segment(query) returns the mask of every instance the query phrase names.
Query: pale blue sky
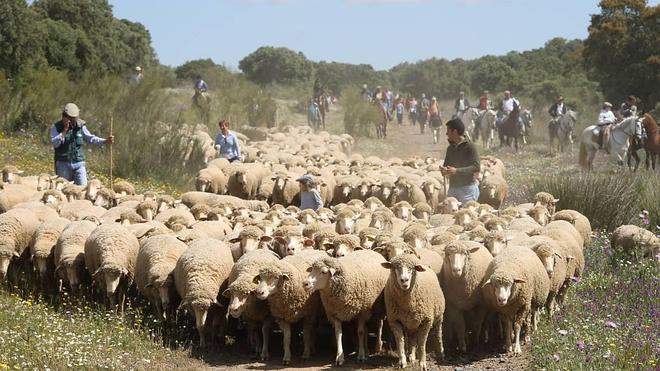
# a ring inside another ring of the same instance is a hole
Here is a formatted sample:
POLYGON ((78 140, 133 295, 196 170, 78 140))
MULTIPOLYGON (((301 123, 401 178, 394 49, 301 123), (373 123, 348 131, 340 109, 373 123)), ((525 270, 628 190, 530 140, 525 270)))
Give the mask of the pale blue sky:
POLYGON ((471 59, 490 54, 501 55, 513 50, 522 51, 542 47, 550 38, 561 37, 568 39, 586 38, 591 14, 599 13, 598 0, 324 0, 109 0, 113 7, 115 17, 142 23, 150 30, 154 47, 162 64, 177 66, 190 60, 211 58, 216 62, 236 69, 241 59, 261 46, 281 46, 303 52, 307 58, 316 61, 335 61, 355 64, 366 63, 377 69, 388 69, 402 62, 413 62, 434 57, 452 59, 458 58, 471 59))

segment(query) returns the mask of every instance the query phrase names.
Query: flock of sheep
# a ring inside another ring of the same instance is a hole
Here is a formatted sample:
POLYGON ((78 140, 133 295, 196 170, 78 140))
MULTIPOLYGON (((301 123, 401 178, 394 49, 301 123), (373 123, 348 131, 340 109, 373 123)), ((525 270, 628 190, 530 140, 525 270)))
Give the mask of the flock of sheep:
MULTIPOLYGON (((244 163, 213 159, 195 178, 196 191, 184 193, 178 200, 151 192, 136 194, 132 185, 122 180, 109 189, 94 179, 83 189, 50 175, 24 176, 13 166, 4 166, 0 205, 0 279, 17 280, 22 272, 36 272, 38 289, 48 292, 100 290, 112 306, 121 305, 132 284, 153 306, 154 312, 167 322, 182 308, 193 314, 202 347, 210 339, 222 338, 227 321, 238 319, 247 324, 246 336, 251 350, 264 360, 269 358, 269 339, 273 321, 278 324, 283 336, 283 363, 291 363, 292 324, 302 322, 303 359, 309 359, 315 350, 315 334, 321 318, 326 318, 336 334, 336 365, 344 364, 343 323, 355 324, 358 362, 367 360, 369 325, 377 336, 375 352, 383 351, 383 337, 396 347, 400 366, 417 362, 425 370, 427 337, 440 360, 445 348, 465 352, 485 343, 503 342, 508 352, 521 353, 521 333, 526 340, 536 328, 541 312, 551 315, 560 309, 572 281, 581 274, 585 266, 584 249, 592 238, 589 220, 575 210, 555 211, 556 198, 545 192, 538 193, 530 203, 503 207, 507 192, 504 163, 493 157, 483 157, 479 176, 482 199, 462 204, 446 195, 446 183, 434 158, 383 159, 352 154, 353 139, 349 135, 311 134, 306 127, 284 127, 281 132, 264 132, 264 140, 244 142, 244 163), (313 173, 326 207, 315 211, 298 209, 299 188, 294 179, 305 173, 313 173)), ((623 226, 612 241, 614 247, 654 254, 660 245, 655 235, 647 236, 632 226, 623 226)))

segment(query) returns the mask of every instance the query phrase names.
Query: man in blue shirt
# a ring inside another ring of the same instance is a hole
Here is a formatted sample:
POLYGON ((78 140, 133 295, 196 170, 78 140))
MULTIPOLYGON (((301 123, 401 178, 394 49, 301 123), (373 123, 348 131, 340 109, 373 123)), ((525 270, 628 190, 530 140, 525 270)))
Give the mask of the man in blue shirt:
POLYGON ((87 183, 87 179, 83 146, 84 142, 95 145, 101 145, 107 142, 111 144, 114 139, 112 135, 106 139, 98 137, 90 133, 86 126, 86 122, 79 118, 79 108, 73 103, 69 103, 65 105, 62 115, 62 119, 51 126, 51 142, 54 148, 55 171, 57 175, 75 183, 76 185, 85 186, 87 183))
POLYGON ((239 140, 234 133, 229 131, 229 121, 224 119, 219 122, 220 133, 217 134, 215 141, 215 147, 219 153, 219 157, 227 159, 230 162, 240 160, 241 153, 239 140))
POLYGON ((324 206, 324 205, 319 192, 316 186, 313 176, 309 174, 305 174, 296 180, 300 183, 300 210, 311 209, 316 211, 324 206))

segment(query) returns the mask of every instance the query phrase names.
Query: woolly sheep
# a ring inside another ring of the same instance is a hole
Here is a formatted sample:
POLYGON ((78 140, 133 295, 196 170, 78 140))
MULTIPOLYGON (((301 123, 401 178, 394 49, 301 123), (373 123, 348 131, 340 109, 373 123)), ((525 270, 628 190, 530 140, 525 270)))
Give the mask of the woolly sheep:
POLYGON ((36 201, 31 201, 29 202, 21 203, 14 206, 14 209, 26 209, 32 211, 39 220, 43 222, 45 220, 58 217, 57 211, 54 208, 36 201))
POLYGON ((412 219, 411 216, 413 209, 411 205, 408 201, 400 201, 396 203, 392 206, 392 211, 396 217, 401 219, 405 221, 408 221, 412 219))
POLYGON ((482 181, 479 186, 479 191, 480 193, 478 203, 485 203, 490 205, 496 209, 499 209, 503 204, 508 194, 508 183, 500 176, 496 175, 492 175, 482 181))
POLYGON ((355 222, 359 216, 354 211, 347 207, 337 212, 335 216, 335 231, 339 234, 351 234, 356 232, 355 227, 355 222))
MULTIPOLYGON (((258 177, 257 172, 249 168, 244 168, 242 167, 228 177, 227 186, 227 194, 244 199, 253 199, 257 192, 260 178, 258 177)), ((247 164, 243 164, 245 167, 247 164)))
POLYGON ((237 257, 232 248, 232 251, 235 261, 237 261, 239 257, 251 251, 257 250, 262 247, 262 243, 269 242, 273 239, 268 236, 265 236, 264 231, 256 226, 246 226, 239 232, 238 236, 233 238, 228 241, 231 243, 238 243, 240 252, 237 257))
POLYGON ((417 219, 421 219, 427 221, 428 221, 430 216, 433 212, 433 208, 426 203, 418 203, 414 205, 413 206, 413 217, 414 215, 417 219))
POLYGON ((88 220, 82 220, 69 223, 61 233, 59 237, 53 253, 56 276, 68 283, 74 295, 78 290, 79 286, 82 282, 86 282, 89 275, 85 267, 85 260, 84 256, 85 246, 85 242, 94 229, 95 230, 98 224, 88 220))
POLYGON ((225 194, 227 190, 228 178, 219 168, 211 166, 206 168, 200 169, 197 174, 195 181, 195 190, 202 192, 207 192, 217 194, 225 194))
POLYGON ((0 190, 0 213, 4 213, 11 209, 16 205, 23 202, 27 202, 31 200, 36 196, 40 196, 32 190, 22 185, 18 184, 10 187, 6 184, 3 190, 0 190))
MULTIPOLYGON (((358 338, 358 361, 366 361, 368 355, 366 323, 373 315, 382 323, 384 313, 383 290, 390 274, 379 265, 386 260, 379 254, 370 250, 360 250, 341 258, 324 257, 316 260, 308 270, 309 274, 304 281, 304 287, 310 293, 319 291, 326 314, 335 331, 336 351, 335 363, 341 366, 344 362, 344 355, 342 343, 342 322, 357 320, 358 338)), ((383 346, 378 338, 377 351, 383 346)))
POLYGON ((16 166, 10 165, 5 165, 2 170, 2 182, 9 184, 21 184, 21 175, 25 172, 20 170, 16 166))
POLYGON ((244 254, 233 266, 229 276, 227 289, 223 292, 223 296, 229 299, 228 313, 235 318, 242 317, 248 324, 248 337, 250 345, 254 347, 255 353, 260 355, 261 361, 269 358, 268 334, 270 327, 271 317, 267 302, 256 298, 255 291, 258 285, 254 281, 259 275, 261 268, 269 266, 280 259, 276 254, 268 250, 251 250, 244 254), (262 323, 261 331, 263 340, 261 347, 259 337, 256 333, 256 325, 258 321, 262 323))
POLYGON ((460 226, 464 226, 468 224, 477 219, 477 213, 469 209, 461 209, 463 210, 459 210, 454 213, 454 218, 455 224, 460 226))
POLYGON ((453 312, 451 327, 456 333, 458 341, 458 347, 461 352, 465 352, 467 348, 465 336, 468 332, 466 328, 466 321, 472 324, 469 332, 473 333, 475 346, 479 342, 481 329, 486 313, 481 290, 481 285, 486 271, 493 257, 484 246, 467 244, 463 241, 453 241, 448 243, 444 250, 445 254, 444 264, 441 275, 441 283, 447 299, 447 311, 453 312))
POLYGON ((396 181, 396 187, 394 193, 397 201, 406 201, 410 204, 413 205, 419 202, 426 202, 427 200, 423 190, 417 185, 413 183, 409 180, 401 177, 396 181))
POLYGON ((509 247, 492 259, 486 271, 481 289, 485 303, 493 310, 500 314, 504 327, 505 340, 507 351, 516 354, 521 354, 520 335, 522 325, 526 323, 528 332, 535 330, 538 317, 538 310, 545 305, 549 290, 550 283, 543 265, 534 252, 527 247, 509 247), (512 348, 512 324, 516 345, 512 348), (532 322, 531 327, 529 322, 530 317, 532 322))
POLYGON ((153 220, 158 208, 156 201, 152 199, 146 199, 139 203, 135 211, 146 220, 144 221, 149 221, 153 220))
POLYGON ((357 235, 337 235, 331 239, 333 250, 332 256, 337 257, 343 257, 361 248, 360 239, 357 235))
POLYGON ((195 317, 196 325, 200 339, 200 347, 206 347, 206 338, 204 329, 211 306, 216 305, 218 294, 224 288, 234 262, 229 248, 223 241, 207 238, 200 238, 192 241, 187 249, 182 253, 177 261, 174 271, 175 286, 181 301, 180 307, 187 307, 192 311, 195 317))
POLYGON ((423 225, 418 223, 414 223, 406 227, 403 231, 401 236, 404 242, 415 248, 421 248, 426 247, 428 243, 427 232, 427 228, 423 225))
POLYGON ((292 174, 277 174, 269 178, 274 182, 274 186, 272 189, 272 204, 280 204, 286 207, 292 205, 300 205, 300 187, 296 180, 296 176, 292 174))
POLYGON ((396 341, 400 367, 407 367, 405 338, 404 334, 408 335, 410 350, 411 348, 410 362, 414 362, 417 357, 421 369, 426 371, 426 343, 430 330, 434 329, 433 335, 439 345, 437 351, 439 360, 444 357, 444 351, 442 343, 442 325, 445 306, 445 298, 435 273, 431 271, 418 260, 414 255, 407 254, 396 257, 389 262, 381 263, 382 267, 388 269, 390 274, 384 289, 384 298, 388 323, 396 341))
POLYGON ((528 215, 541 226, 544 226, 549 223, 552 215, 545 206, 540 205, 536 205, 528 211, 528 215))
POLYGON ((495 216, 494 217, 489 219, 488 221, 484 223, 484 227, 489 231, 496 230, 500 230, 500 231, 504 230, 507 226, 508 225, 507 221, 503 218, 502 218, 495 216))
POLYGON ((259 300, 268 300, 269 307, 273 317, 278 323, 283 333, 283 344, 284 350, 283 363, 288 366, 291 361, 291 352, 290 348, 291 336, 291 324, 303 320, 304 351, 302 358, 307 361, 310 357, 313 346, 312 341, 316 318, 320 311, 321 307, 319 295, 308 289, 302 285, 305 275, 305 271, 311 268, 313 262, 327 255, 323 252, 314 250, 308 250, 296 255, 288 256, 281 260, 275 261, 268 266, 261 268, 259 272, 258 285, 254 292, 259 300))
POLYGON ((174 285, 174 281, 173 272, 179 257, 188 247, 185 243, 179 241, 176 237, 171 235, 162 234, 150 237, 143 241, 140 245, 136 261, 135 274, 135 282, 137 287, 141 294, 151 302, 155 309, 157 316, 166 319, 173 313, 176 308, 177 303, 173 303, 176 296, 176 291, 174 285))
POLYGON ((62 231, 71 221, 67 219, 58 217, 49 219, 41 223, 34 233, 30 246, 30 250, 31 258, 37 271, 42 287, 46 282, 46 277, 47 273, 53 273, 54 269, 53 256, 53 251, 62 231))
POLYGON ((550 316, 555 312, 556 304, 556 298, 566 283, 567 286, 567 260, 571 257, 565 257, 562 249, 559 243, 548 237, 542 236, 536 236, 534 245, 531 248, 536 254, 541 261, 550 279, 550 283, 548 296, 545 305, 547 311, 550 316))
POLYGON ((360 230, 358 234, 360 241, 360 246, 364 249, 370 249, 373 247, 376 236, 381 232, 377 229, 372 227, 367 227, 360 230))
POLYGON ((507 229, 520 231, 524 233, 528 233, 532 231, 537 228, 542 226, 532 218, 528 216, 518 218, 514 219, 508 226, 507 229))
POLYGON ((439 205, 441 214, 452 214, 459 210, 460 205, 461 207, 461 202, 459 202, 456 198, 452 197, 448 197, 444 200, 443 200, 441 204, 439 205))
POLYGON ((660 239, 651 232, 647 230, 634 225, 623 225, 614 230, 611 236, 611 246, 614 251, 621 251, 629 255, 655 258, 660 252, 660 239))
POLYGON ((295 226, 282 226, 274 232, 273 237, 275 241, 275 251, 282 257, 296 254, 306 247, 310 247, 314 244, 313 240, 304 238, 302 235, 302 228, 295 226))
POLYGON ((116 194, 124 196, 129 195, 135 195, 135 189, 133 185, 126 181, 121 180, 123 181, 118 181, 113 184, 112 188, 115 193, 116 194))
POLYGON ((40 225, 40 222, 35 213, 30 210, 24 209, 16 209, 0 214, 0 282, 6 278, 10 262, 16 258, 23 258, 23 255, 27 250, 32 240, 32 237, 40 225))
MULTIPOLYGON (((104 286, 112 308, 117 304, 115 293, 120 283, 121 278, 126 277, 129 286, 134 277, 136 260, 140 244, 134 234, 124 227, 120 225, 110 223, 98 226, 89 236, 85 242, 84 252, 85 265, 93 280, 104 286)), ((123 289, 119 294, 122 306, 125 293, 123 289)))
POLYGON ((588 218, 582 214, 577 211, 568 209, 564 209, 555 213, 552 217, 552 220, 564 220, 574 225, 576 229, 582 237, 585 245, 589 244, 591 240, 591 236, 592 230, 590 222, 588 218))
POLYGON ((545 192, 537 192, 534 197, 534 206, 541 206, 545 207, 550 215, 553 215, 555 212, 556 205, 559 201, 559 199, 555 199, 553 195, 549 193, 545 192))

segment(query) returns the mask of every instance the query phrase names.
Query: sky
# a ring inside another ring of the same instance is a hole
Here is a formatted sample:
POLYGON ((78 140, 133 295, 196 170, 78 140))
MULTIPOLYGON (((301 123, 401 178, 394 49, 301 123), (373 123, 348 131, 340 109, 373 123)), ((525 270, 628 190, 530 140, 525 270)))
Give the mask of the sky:
POLYGON ((560 37, 570 40, 587 38, 591 14, 599 13, 598 0, 324 0, 110 0, 115 17, 141 23, 150 31, 154 48, 162 65, 178 66, 190 60, 211 58, 215 62, 237 70, 240 60, 262 46, 286 47, 303 53, 310 60, 372 65, 377 70, 389 69, 400 63, 417 61, 431 58, 472 59, 487 55, 502 55, 512 51, 522 51, 540 48, 551 38, 560 37))

